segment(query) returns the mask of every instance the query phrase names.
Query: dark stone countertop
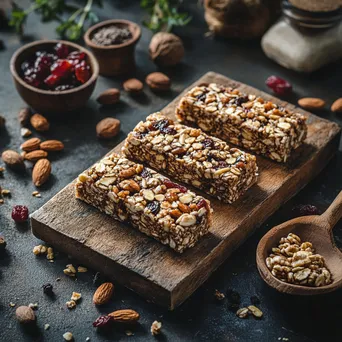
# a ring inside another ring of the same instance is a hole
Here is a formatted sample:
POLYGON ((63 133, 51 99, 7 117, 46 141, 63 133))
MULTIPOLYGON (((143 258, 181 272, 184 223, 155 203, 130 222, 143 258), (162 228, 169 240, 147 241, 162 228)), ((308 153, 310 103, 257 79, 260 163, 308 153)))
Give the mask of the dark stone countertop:
MULTIPOLYGON (((293 207, 299 204, 315 204, 323 211, 339 192, 342 184, 342 152, 338 153, 321 174, 296 196, 280 209, 215 272, 206 283, 197 290, 193 296, 174 312, 169 312, 146 301, 127 289, 117 286, 114 299, 105 307, 98 309, 91 304, 91 298, 96 287, 93 283, 94 270, 81 274, 75 279, 68 278, 62 271, 66 264, 73 262, 65 255, 56 251, 55 262, 50 264, 45 258, 34 257, 31 249, 40 242, 31 234, 29 227, 25 225, 16 226, 10 217, 12 205, 25 203, 32 213, 74 178, 80 172, 102 156, 123 139, 138 121, 167 104, 185 87, 210 70, 222 73, 232 78, 266 91, 265 79, 273 73, 289 80, 294 85, 294 94, 288 100, 294 104, 299 97, 318 96, 323 98, 330 104, 341 95, 342 64, 338 62, 311 75, 304 75, 286 70, 266 58, 260 48, 259 42, 242 42, 208 38, 204 37, 207 28, 203 18, 203 9, 193 0, 186 3, 193 16, 192 22, 186 27, 175 31, 183 38, 186 49, 186 58, 180 66, 166 71, 173 81, 172 91, 162 95, 155 95, 146 87, 144 101, 136 101, 123 92, 121 103, 111 108, 100 108, 94 99, 101 91, 109 87, 120 87, 122 79, 99 78, 95 92, 87 108, 74 115, 51 120, 51 130, 42 137, 61 139, 66 145, 65 151, 52 159, 53 175, 49 181, 41 190, 42 199, 34 198, 30 195, 34 189, 29 171, 24 175, 18 175, 6 169, 0 181, 1 187, 12 190, 12 197, 5 200, 5 204, 0 206, 0 230, 6 237, 8 244, 6 252, 0 259, 0 341, 63 341, 62 334, 70 330, 74 335, 76 341, 85 341, 87 336, 93 341, 152 341, 156 339, 150 335, 150 325, 156 319, 163 323, 163 334, 156 340, 167 341, 277 341, 287 337, 291 341, 337 341, 341 339, 341 320, 342 290, 320 297, 308 298, 282 295, 269 288, 259 277, 255 263, 255 249, 260 238, 269 228, 290 218, 293 207), (133 331, 134 336, 126 337, 125 328, 118 327, 108 332, 98 332, 92 326, 92 321, 101 313, 106 313, 119 308, 133 308, 141 314, 140 324, 134 328, 126 328, 133 331), (215 288, 224 292, 229 288, 237 290, 241 296, 243 305, 249 305, 249 296, 256 295, 261 299, 260 307, 264 313, 264 319, 256 320, 251 317, 245 320, 239 319, 227 308, 227 301, 216 302, 213 295, 215 288), (96 138, 95 123, 107 116, 114 116, 122 121, 122 133, 111 142, 101 142, 96 138), (15 319, 15 308, 9 306, 10 301, 18 306, 38 302, 38 328, 31 330, 23 329, 15 319), (73 291, 81 292, 83 299, 75 310, 70 311, 64 306, 73 291), (50 281, 54 286, 56 295, 53 299, 44 296, 41 286, 50 281), (51 328, 45 332, 44 326, 47 322, 51 328)), ((22 44, 14 33, 1 31, 0 38, 5 41, 6 49, 0 52, 0 110, 6 118, 6 128, 0 131, 0 152, 9 148, 18 150, 22 140, 16 112, 24 105, 14 88, 8 66, 11 55, 22 44)), ((122 18, 141 23, 143 14, 137 1, 107 1, 105 7, 100 12, 101 19, 122 18)), ((141 79, 157 68, 148 58, 147 48, 152 34, 144 27, 142 37, 137 47, 137 76, 141 79)), ((54 23, 43 24, 33 15, 26 24, 26 31, 30 39, 55 38, 54 23)), ((323 110, 319 115, 342 124, 342 117, 323 110)), ((340 221, 334 231, 337 244, 342 247, 342 226, 340 221)), ((17 1, 25 5, 29 1, 17 1)))

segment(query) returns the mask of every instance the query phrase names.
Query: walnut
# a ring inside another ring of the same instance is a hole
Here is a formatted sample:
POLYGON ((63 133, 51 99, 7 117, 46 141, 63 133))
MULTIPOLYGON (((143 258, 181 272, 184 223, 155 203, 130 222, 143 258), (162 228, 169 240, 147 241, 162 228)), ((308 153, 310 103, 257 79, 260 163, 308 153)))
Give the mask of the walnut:
POLYGON ((178 64, 182 59, 184 55, 184 48, 182 40, 177 36, 171 33, 159 32, 153 36, 149 47, 149 51, 151 59, 157 64, 163 66, 170 66, 178 64))

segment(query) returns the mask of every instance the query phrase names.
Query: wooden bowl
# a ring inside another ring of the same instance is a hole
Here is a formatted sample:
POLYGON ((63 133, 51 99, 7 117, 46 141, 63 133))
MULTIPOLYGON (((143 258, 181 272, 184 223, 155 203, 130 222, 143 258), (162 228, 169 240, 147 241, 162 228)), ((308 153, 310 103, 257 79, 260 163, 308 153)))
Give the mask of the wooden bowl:
POLYGON ((17 91, 25 102, 31 107, 37 111, 43 113, 60 113, 72 111, 77 109, 83 107, 92 94, 95 87, 99 72, 99 67, 96 59, 92 53, 80 45, 66 41, 58 40, 40 40, 23 46, 14 53, 10 62, 10 68, 17 91), (78 50, 86 53, 91 69, 91 77, 87 82, 79 86, 69 90, 57 91, 42 90, 28 84, 21 78, 20 74, 21 64, 28 59, 32 57, 36 51, 44 50, 48 50, 59 42, 67 45, 70 49, 72 51, 78 50))
POLYGON ((141 28, 136 23, 125 20, 108 20, 99 23, 89 28, 84 36, 85 43, 92 51, 98 60, 100 69, 100 74, 104 76, 115 76, 127 73, 135 69, 135 47, 141 36, 141 28), (103 46, 95 44, 92 40, 95 33, 100 29, 107 26, 113 26, 124 27, 130 30, 132 34, 132 38, 129 40, 121 44, 103 46))

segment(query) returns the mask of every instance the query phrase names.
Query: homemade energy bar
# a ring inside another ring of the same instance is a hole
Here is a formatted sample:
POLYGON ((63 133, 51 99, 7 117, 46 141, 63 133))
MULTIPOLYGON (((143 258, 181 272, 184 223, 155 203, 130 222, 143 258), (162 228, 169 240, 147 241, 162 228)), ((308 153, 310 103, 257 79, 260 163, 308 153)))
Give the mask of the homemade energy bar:
POLYGON ((257 154, 260 154, 279 162, 286 162, 292 151, 298 147, 305 140, 307 132, 306 119, 302 114, 292 112, 269 101, 263 99, 254 95, 248 95, 241 93, 236 89, 228 88, 215 84, 210 84, 193 87, 181 100, 176 111, 176 116, 179 121, 188 125, 200 127, 203 131, 236 145, 241 146, 257 154))
POLYGON ((150 169, 116 154, 111 154, 80 175, 75 185, 76 197, 93 206, 120 221, 128 223, 147 235, 152 237, 180 253, 186 249, 194 246, 200 237, 206 234, 211 224, 212 211, 209 201, 190 191, 185 187, 177 184, 165 177, 150 169))
POLYGON ((153 168, 163 171, 169 175, 182 182, 190 184, 227 203, 231 203, 238 199, 248 188, 256 182, 257 176, 257 166, 255 157, 236 148, 231 148, 223 141, 217 138, 211 137, 204 133, 199 129, 188 127, 174 122, 159 113, 148 116, 145 122, 140 122, 128 136, 122 151, 130 158, 146 163, 153 168))

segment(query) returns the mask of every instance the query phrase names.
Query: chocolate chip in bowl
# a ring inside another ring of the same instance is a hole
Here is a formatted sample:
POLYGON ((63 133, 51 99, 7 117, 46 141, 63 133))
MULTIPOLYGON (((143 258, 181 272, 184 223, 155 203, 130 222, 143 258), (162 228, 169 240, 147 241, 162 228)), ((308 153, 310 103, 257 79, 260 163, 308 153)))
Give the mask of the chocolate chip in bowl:
POLYGON ((141 36, 141 29, 136 23, 126 20, 107 20, 90 27, 84 36, 85 43, 92 51, 98 60, 100 69, 100 74, 104 76, 114 76, 127 73, 133 71, 135 68, 135 47, 141 36))
POLYGON ((41 40, 25 45, 16 51, 12 57, 10 64, 10 68, 14 81, 17 90, 25 102, 30 106, 36 110, 43 113, 62 113, 72 111, 84 106, 94 90, 99 71, 97 60, 91 52, 81 46, 71 42, 55 40, 41 40))

